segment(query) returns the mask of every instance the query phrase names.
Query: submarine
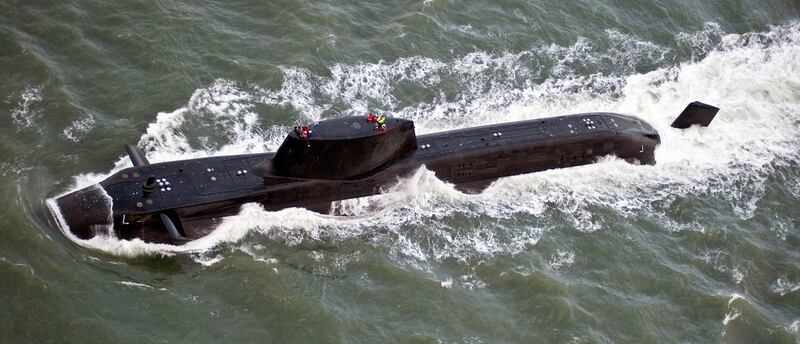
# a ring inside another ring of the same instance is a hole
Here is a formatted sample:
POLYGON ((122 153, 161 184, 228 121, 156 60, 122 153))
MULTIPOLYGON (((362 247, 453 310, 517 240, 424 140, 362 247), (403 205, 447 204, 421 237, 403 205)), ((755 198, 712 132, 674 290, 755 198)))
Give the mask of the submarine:
MULTIPOLYGON (((124 146, 133 166, 120 170, 97 184, 58 196, 47 202, 51 216, 63 233, 85 240, 98 236, 107 236, 128 240, 137 238, 146 242, 179 245, 210 234, 226 216, 236 215, 244 203, 257 203, 267 210, 300 207, 324 213, 331 211, 331 202, 378 194, 386 187, 423 166, 434 172, 437 178, 453 184, 463 192, 479 192, 500 177, 589 164, 604 156, 612 155, 634 164, 656 164, 654 152, 660 141, 659 133, 650 124, 636 117, 615 113, 595 112, 489 125, 421 135, 416 135, 413 121, 399 118, 367 118, 355 116, 320 121, 309 128, 297 127, 289 133, 276 152, 203 158, 150 164, 144 153, 132 144, 124 146)), ((705 103, 691 102, 672 124, 674 128, 684 129, 694 125, 708 126, 719 109, 705 103)))

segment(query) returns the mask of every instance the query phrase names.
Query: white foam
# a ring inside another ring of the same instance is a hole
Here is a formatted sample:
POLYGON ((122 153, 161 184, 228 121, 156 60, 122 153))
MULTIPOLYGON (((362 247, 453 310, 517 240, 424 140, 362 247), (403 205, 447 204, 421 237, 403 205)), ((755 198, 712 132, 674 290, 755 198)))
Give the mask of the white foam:
POLYGON ((743 280, 745 276, 745 272, 742 267, 736 264, 732 256, 726 251, 718 249, 708 250, 703 252, 700 259, 711 266, 718 272, 723 273, 730 274, 731 279, 737 284, 740 284, 743 280))
POLYGON ((560 271, 564 268, 571 266, 574 262, 575 254, 569 251, 558 250, 555 255, 552 256, 549 262, 549 265, 553 270, 560 271))
POLYGON ((448 278, 447 280, 440 282, 440 285, 444 288, 448 289, 452 289, 453 282, 452 278, 448 278))
POLYGON ((256 261, 262 262, 269 265, 276 265, 279 261, 275 258, 269 258, 259 251, 263 250, 263 246, 258 244, 254 245, 246 242, 238 246, 238 249, 244 253, 252 257, 256 261))
POLYGON ((0 262, 4 262, 13 266, 19 267, 22 268, 32 276, 36 276, 35 271, 32 266, 28 265, 29 264, 19 263, 15 262, 5 257, 0 256, 0 262))
POLYGON ((70 141, 77 142, 81 140, 83 136, 87 133, 92 129, 95 122, 94 117, 90 114, 72 122, 68 127, 63 130, 62 135, 70 141))
MULTIPOLYGON (((546 222, 530 226, 480 224, 461 231, 438 220, 456 215, 470 221, 485 215, 501 222, 522 214, 544 217, 547 212, 556 212, 577 229, 588 232, 604 229, 590 209, 596 206, 610 208, 624 216, 649 216, 669 230, 695 228, 693 224, 678 223, 665 213, 670 204, 681 197, 711 194, 729 201, 734 212, 744 219, 752 217, 765 190, 765 181, 775 166, 787 161, 798 161, 800 106, 800 24, 793 23, 758 33, 723 35, 710 23, 702 32, 678 35, 679 42, 693 49, 712 42, 711 48, 696 53, 697 59, 672 66, 668 62, 669 49, 614 31, 608 31, 609 41, 603 48, 583 38, 568 47, 550 45, 519 52, 498 53, 474 52, 447 62, 427 57, 408 57, 389 62, 333 65, 329 76, 318 76, 300 67, 282 67, 283 83, 278 91, 222 79, 194 93, 185 108, 159 114, 139 143, 153 162, 212 155, 269 151, 277 148, 290 124, 262 128, 255 105, 295 109, 297 121, 312 121, 331 116, 333 104, 346 104, 343 115, 360 115, 369 110, 388 111, 397 116, 416 120, 418 133, 585 111, 611 111, 636 114, 654 125, 662 135, 662 145, 656 150, 657 166, 635 166, 607 157, 596 165, 504 178, 480 195, 463 195, 424 169, 388 188, 389 195, 339 202, 336 206, 351 217, 332 217, 294 208, 271 213, 249 204, 209 236, 181 247, 99 239, 94 244, 105 251, 126 255, 208 251, 221 243, 239 242, 249 233, 295 245, 305 240, 340 241, 374 232, 374 241, 400 258, 413 262, 515 253, 536 244, 543 234, 564 227, 546 222), (668 126, 689 101, 700 100, 719 106, 722 110, 709 128, 673 129, 668 126), (449 82, 458 86, 458 94, 442 94, 407 105, 395 92, 404 83, 433 90, 449 82), (198 138, 197 132, 208 125, 220 131, 212 137, 198 138), (662 66, 648 73, 636 74, 643 64, 662 66), (587 75, 578 74, 576 65, 597 71, 587 75)), ((744 277, 741 271, 726 261, 723 267, 737 283, 744 277)), ((117 164, 116 170, 129 164, 124 156, 117 164)))
POLYGON ((796 334, 800 334, 800 320, 796 320, 790 324, 787 328, 789 332, 796 334))
POLYGON ((486 283, 479 278, 475 273, 464 275, 459 277, 459 282, 461 286, 465 288, 470 290, 475 289, 481 289, 486 287, 486 283))
POLYGON ((731 274, 733 279, 736 284, 740 284, 743 280, 745 276, 745 274, 741 267, 737 265, 732 270, 731 274))
POLYGON ((711 22, 706 22, 702 30, 691 33, 679 33, 676 37, 676 41, 691 50, 692 58, 694 60, 701 58, 717 47, 721 41, 724 34, 719 24, 711 22))
MULTIPOLYGON (((726 313, 725 318, 722 320, 723 326, 727 326, 730 321, 734 320, 740 316, 741 314, 741 312, 733 311, 726 313)), ((724 331, 723 334, 725 333, 724 331)))
POLYGON ((738 300, 745 300, 744 296, 739 294, 735 293, 731 294, 727 304, 729 311, 725 315, 722 321, 723 326, 723 330, 722 335, 725 336, 727 329, 727 325, 732 321, 738 318, 742 313, 742 312, 738 310, 734 307, 733 303, 738 300))
POLYGON ((800 282, 793 282, 789 280, 787 276, 782 276, 773 283, 770 289, 775 293, 781 296, 785 296, 787 294, 793 293, 800 290, 800 282))
POLYGON ((33 127, 37 119, 40 117, 41 113, 37 106, 37 105, 42 99, 41 90, 42 92, 42 86, 37 86, 31 85, 24 88, 20 93, 20 100, 17 104, 11 111, 11 116, 14 123, 21 129, 33 127))
POLYGON ((730 298, 727 305, 728 305, 729 308, 733 303, 734 302, 738 300, 745 300, 745 297, 737 293, 734 293, 730 295, 730 298))
POLYGON ((146 284, 136 282, 124 281, 115 281, 115 283, 128 287, 132 287, 135 288, 148 290, 151 289, 155 289, 151 286, 146 284))

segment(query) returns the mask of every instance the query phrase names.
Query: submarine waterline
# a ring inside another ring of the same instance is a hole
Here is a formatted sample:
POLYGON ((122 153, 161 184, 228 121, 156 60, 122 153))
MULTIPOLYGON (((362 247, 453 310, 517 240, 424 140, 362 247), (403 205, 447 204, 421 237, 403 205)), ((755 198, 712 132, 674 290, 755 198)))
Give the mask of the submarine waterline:
MULTIPOLYGON (((269 210, 300 207, 323 212, 330 209, 330 202, 379 194, 382 187, 412 173, 424 165, 439 178, 466 192, 480 192, 493 181, 502 177, 594 163, 601 157, 611 155, 632 163, 655 164, 655 150, 660 142, 660 135, 651 125, 636 117, 610 113, 585 113, 579 114, 469 128, 416 136, 412 121, 395 118, 388 119, 386 131, 377 130, 362 117, 348 117, 323 121, 312 128, 314 134, 306 138, 292 131, 276 153, 223 156, 150 164, 137 148, 126 147, 136 166, 121 170, 96 185, 59 196, 55 202, 63 215, 63 222, 75 237, 86 240, 99 235, 109 235, 124 239, 138 238, 147 242, 180 244, 206 236, 218 226, 223 218, 237 213, 243 203, 257 203, 269 210)), ((708 113, 708 105, 699 106, 690 104, 678 118, 700 118, 707 124, 716 112, 708 113), (707 112, 698 114, 696 108, 707 112)))

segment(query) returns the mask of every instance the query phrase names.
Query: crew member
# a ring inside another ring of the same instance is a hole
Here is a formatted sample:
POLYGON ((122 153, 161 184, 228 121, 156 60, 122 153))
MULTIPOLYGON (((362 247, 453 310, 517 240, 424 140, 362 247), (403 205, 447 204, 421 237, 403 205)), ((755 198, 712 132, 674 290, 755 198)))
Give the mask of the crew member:
POLYGON ((372 113, 369 113, 367 116, 367 121, 370 122, 376 122, 378 118, 377 116, 372 113))
POLYGON ((301 125, 303 126, 299 126, 295 127, 296 132, 297 132, 299 137, 303 139, 305 139, 308 137, 309 131, 309 127, 305 125, 301 125))
POLYGON ((381 114, 380 117, 379 115, 376 122, 377 126, 377 130, 380 131, 384 131, 386 130, 385 121, 385 115, 381 114))

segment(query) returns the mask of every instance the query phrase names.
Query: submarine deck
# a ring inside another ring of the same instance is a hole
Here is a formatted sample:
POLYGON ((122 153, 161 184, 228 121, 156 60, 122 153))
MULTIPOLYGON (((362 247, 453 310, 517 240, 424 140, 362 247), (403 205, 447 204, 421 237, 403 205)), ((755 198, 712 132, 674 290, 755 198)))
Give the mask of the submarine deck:
POLYGON ((621 132, 633 130, 642 130, 656 134, 655 130, 647 123, 633 117, 612 113, 583 113, 563 116, 487 125, 421 135, 417 135, 418 147, 418 158, 433 158, 451 153, 455 151, 468 151, 496 145, 507 145, 534 141, 591 135, 611 131, 621 132))
MULTIPOLYGON (((253 166, 272 157, 274 153, 211 157, 180 161, 158 163, 123 170, 101 183, 109 195, 115 195, 113 202, 115 210, 130 214, 143 214, 230 200, 260 192, 280 183, 268 184, 259 176, 249 171, 253 166), (141 185, 149 175, 156 176, 158 185, 155 191, 144 197, 141 185)), ((396 164, 420 163, 457 153, 467 153, 493 147, 589 135, 632 130, 653 130, 649 125, 635 118, 611 113, 587 113, 572 115, 481 126, 417 136, 417 150, 407 158, 400 160, 396 164)), ((303 179, 287 179, 302 183, 303 179)))

